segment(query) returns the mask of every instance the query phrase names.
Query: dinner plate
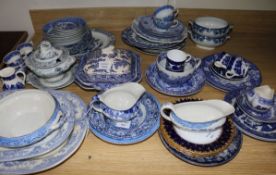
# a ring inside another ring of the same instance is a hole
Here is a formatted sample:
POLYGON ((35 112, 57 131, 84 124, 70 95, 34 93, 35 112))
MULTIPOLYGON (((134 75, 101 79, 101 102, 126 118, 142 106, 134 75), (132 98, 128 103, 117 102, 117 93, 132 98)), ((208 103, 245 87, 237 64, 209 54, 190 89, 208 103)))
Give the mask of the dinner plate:
POLYGON ((167 95, 176 96, 188 96, 199 92, 203 87, 205 83, 205 77, 204 73, 201 68, 198 68, 195 72, 193 76, 183 84, 175 85, 173 86, 163 81, 159 76, 157 72, 157 67, 155 63, 150 65, 146 72, 146 78, 149 85, 154 89, 159 92, 167 95))
POLYGON ((5 162, 0 163, 0 174, 28 174, 35 173, 47 170, 56 166, 60 164, 70 157, 80 146, 87 132, 88 125, 87 120, 85 116, 86 106, 84 102, 76 95, 72 93, 63 91, 50 91, 51 94, 55 96, 61 105, 67 104, 71 106, 69 109, 73 112, 72 116, 74 116, 75 120, 75 124, 72 132, 66 141, 60 146, 54 150, 42 156, 37 157, 33 159, 27 159, 15 161, 11 161, 5 162))
POLYGON ((225 91, 231 91, 237 89, 243 89, 249 87, 255 87, 260 85, 262 80, 260 71, 255 64, 245 59, 244 60, 245 62, 249 64, 249 69, 246 77, 236 80, 231 80, 225 79, 219 76, 215 73, 214 72, 211 67, 213 63, 218 57, 222 53, 216 53, 218 54, 211 55, 206 57, 202 59, 202 67, 206 77, 207 82, 212 86, 220 90, 225 91))
POLYGON ((90 129, 91 132, 101 139, 107 142, 115 144, 132 144, 146 140, 148 138, 155 133, 155 131, 159 128, 160 122, 160 116, 159 112, 160 108, 160 105, 156 98, 150 94, 146 92, 141 98, 138 102, 143 116, 140 116, 143 120, 139 126, 135 127, 125 127, 128 124, 123 125, 124 127, 116 127, 112 126, 109 122, 107 122, 103 114, 96 111, 92 109, 88 114, 90 129))

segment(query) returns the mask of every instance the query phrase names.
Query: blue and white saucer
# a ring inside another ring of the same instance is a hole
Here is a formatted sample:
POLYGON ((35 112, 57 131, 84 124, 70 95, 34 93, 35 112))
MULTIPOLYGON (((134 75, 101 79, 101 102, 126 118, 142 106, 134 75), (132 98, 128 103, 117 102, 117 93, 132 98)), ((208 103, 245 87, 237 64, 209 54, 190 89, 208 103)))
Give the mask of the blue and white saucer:
POLYGON ((276 142, 276 123, 268 123, 260 122, 255 120, 240 108, 236 103, 237 98, 240 94, 242 92, 238 90, 236 91, 232 91, 226 94, 224 100, 230 103, 235 106, 236 109, 233 117, 233 121, 239 130, 240 130, 247 135, 254 138, 259 140, 272 142, 276 142))
POLYGON ((100 56, 101 50, 95 52, 91 52, 82 59, 77 69, 75 76, 75 82, 81 87, 88 90, 93 89, 100 90, 104 90, 116 85, 123 83, 130 82, 137 82, 141 80, 141 69, 140 56, 137 54, 131 51, 123 49, 117 49, 118 53, 121 57, 118 60, 115 55, 114 58, 107 59, 100 56))
POLYGON ((209 84, 214 87, 220 90, 225 91, 230 91, 238 89, 243 89, 249 87, 255 87, 260 85, 262 80, 260 71, 257 67, 256 65, 249 61, 244 59, 245 62, 249 64, 249 69, 247 74, 245 78, 235 80, 231 80, 225 79, 215 73, 212 69, 213 62, 219 58, 217 57, 221 54, 219 53, 212 55, 206 57, 202 59, 202 67, 206 76, 206 79, 209 84))
POLYGON ((90 129, 91 132, 101 139, 107 142, 115 144, 132 144, 146 140, 148 138, 155 133, 155 131, 159 128, 160 122, 160 115, 159 111, 160 109, 160 105, 156 98, 150 94, 146 92, 141 98, 138 102, 142 113, 143 122, 138 126, 134 128, 130 126, 130 129, 120 127, 116 127, 112 126, 109 122, 107 122, 103 114, 95 111, 93 109, 87 114, 89 119, 90 129))
POLYGON ((178 86, 168 84, 159 77, 157 70, 156 64, 155 63, 150 65, 146 72, 146 78, 149 85, 154 89, 159 92, 167 95, 176 96, 187 96, 192 95, 199 92, 203 87, 205 83, 205 76, 203 70, 200 68, 196 70, 194 74, 186 83, 177 85, 178 86))
MULTIPOLYGON (((14 149, 15 148, 6 148, 0 147, 0 162, 19 160, 27 159, 36 157, 47 153, 57 148, 58 147, 68 138, 74 127, 74 121, 75 119, 73 115, 74 114, 72 110, 70 110, 71 105, 68 103, 65 103, 61 104, 61 109, 66 120, 62 127, 49 134, 49 135, 42 140, 31 145, 14 149)), ((2 98, 7 95, 13 92, 10 92, 6 93, 6 90, 5 93, 0 93, 0 98, 2 98)))
POLYGON ((35 173, 47 170, 56 166, 60 164, 70 157, 80 146, 87 132, 87 119, 85 116, 86 106, 84 102, 76 95, 72 93, 68 92, 60 91, 50 91, 51 94, 54 95, 61 105, 62 106, 70 106, 68 109, 69 113, 75 118, 75 122, 74 127, 72 132, 65 142, 53 151, 50 152, 42 156, 37 157, 33 158, 16 161, 12 161, 4 162, 0 163, 0 174, 28 174, 35 173))
POLYGON ((139 27, 141 31, 145 32, 143 33, 149 33, 147 34, 151 35, 164 38, 169 38, 176 37, 180 35, 183 35, 183 32, 187 32, 187 30, 186 28, 182 22, 176 19, 176 20, 174 21, 178 23, 176 25, 172 25, 171 27, 167 29, 163 29, 159 28, 155 25, 153 20, 153 16, 149 15, 151 16, 142 16, 137 18, 138 26, 135 27, 139 27))

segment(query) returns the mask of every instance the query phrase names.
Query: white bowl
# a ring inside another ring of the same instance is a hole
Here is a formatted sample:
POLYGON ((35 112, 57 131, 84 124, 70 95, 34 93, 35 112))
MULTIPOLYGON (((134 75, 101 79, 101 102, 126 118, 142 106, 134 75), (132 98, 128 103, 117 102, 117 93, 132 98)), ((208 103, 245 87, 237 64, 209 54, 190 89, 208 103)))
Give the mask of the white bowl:
POLYGON ((64 118, 60 118, 62 115, 59 104, 56 100, 52 95, 45 91, 37 90, 21 90, 6 96, 0 100, 0 146, 7 147, 19 147, 28 145, 40 140, 46 136, 54 130, 60 127, 64 122, 64 118))

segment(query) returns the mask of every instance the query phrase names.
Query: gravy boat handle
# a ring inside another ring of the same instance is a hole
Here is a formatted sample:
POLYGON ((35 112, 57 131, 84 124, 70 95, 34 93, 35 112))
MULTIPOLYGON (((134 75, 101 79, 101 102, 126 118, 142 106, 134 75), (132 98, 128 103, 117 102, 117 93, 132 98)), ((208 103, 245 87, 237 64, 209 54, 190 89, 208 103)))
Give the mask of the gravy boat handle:
POLYGON ((174 109, 174 107, 172 103, 164 103, 161 107, 160 112, 162 117, 167 120, 170 121, 172 121, 170 116, 165 113, 164 111, 167 110, 173 111, 174 109))

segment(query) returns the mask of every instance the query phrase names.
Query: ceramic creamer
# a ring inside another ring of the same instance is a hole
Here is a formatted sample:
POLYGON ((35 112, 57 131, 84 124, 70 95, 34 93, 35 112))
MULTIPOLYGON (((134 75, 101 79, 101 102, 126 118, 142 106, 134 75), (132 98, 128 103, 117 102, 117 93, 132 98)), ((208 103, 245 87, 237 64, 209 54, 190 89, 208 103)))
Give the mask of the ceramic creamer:
POLYGON ((19 70, 20 71, 16 71, 16 69, 12 67, 7 67, 5 68, 0 70, 0 76, 2 80, 3 84, 3 90, 21 89, 23 89, 25 86, 25 82, 26 76, 24 72, 19 70))

